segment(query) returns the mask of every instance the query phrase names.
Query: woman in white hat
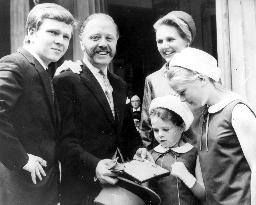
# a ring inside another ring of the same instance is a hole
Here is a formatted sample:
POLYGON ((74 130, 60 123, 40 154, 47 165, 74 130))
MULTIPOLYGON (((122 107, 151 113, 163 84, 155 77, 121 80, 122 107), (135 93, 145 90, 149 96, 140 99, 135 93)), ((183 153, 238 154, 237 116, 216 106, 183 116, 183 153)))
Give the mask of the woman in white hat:
POLYGON ((171 175, 155 180, 149 181, 149 187, 155 191, 160 197, 162 201, 161 205, 179 204, 186 205, 198 205, 198 199, 204 200, 205 196, 205 191, 202 178, 202 174, 198 157, 197 149, 189 143, 187 142, 184 131, 188 130, 194 118, 192 113, 186 103, 181 101, 178 96, 170 95, 159 97, 152 100, 149 110, 152 127, 155 139, 160 143, 151 152, 151 154, 156 164, 157 164, 166 169, 171 170, 171 175))
POLYGON ((256 204, 256 123, 255 114, 245 100, 237 94, 227 90, 222 87, 219 82, 220 76, 220 70, 217 66, 217 61, 210 55, 200 50, 192 48, 187 48, 175 55, 170 63, 170 70, 167 75, 171 86, 187 103, 193 109, 206 105, 208 106, 208 112, 203 116, 204 122, 202 129, 202 133, 198 140, 200 145, 199 153, 199 157, 202 170, 206 193, 206 201, 208 205, 217 204, 236 204, 251 205, 256 204), (186 57, 186 61, 182 60, 186 57))
POLYGON ((167 62, 171 61, 174 54, 191 45, 196 35, 196 29, 195 24, 193 19, 190 15, 185 12, 181 11, 172 11, 158 20, 153 26, 155 30, 156 36, 156 42, 158 50, 160 54, 166 62, 161 69, 153 73, 146 77, 145 81, 143 103, 142 102, 141 125, 141 134, 143 141, 146 146, 151 148, 153 144, 152 142, 154 138, 151 131, 151 127, 150 122, 148 109, 151 102, 154 98, 176 93, 170 87, 166 78, 165 74, 168 69, 167 62))

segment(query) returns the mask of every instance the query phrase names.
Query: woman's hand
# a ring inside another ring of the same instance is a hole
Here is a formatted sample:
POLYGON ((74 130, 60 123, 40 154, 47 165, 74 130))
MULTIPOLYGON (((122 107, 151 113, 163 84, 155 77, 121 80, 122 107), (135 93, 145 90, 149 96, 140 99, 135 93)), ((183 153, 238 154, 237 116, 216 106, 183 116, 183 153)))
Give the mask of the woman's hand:
POLYGON ((82 62, 78 60, 79 61, 74 62, 70 60, 65 60, 63 64, 57 68, 54 75, 56 76, 65 71, 70 70, 75 73, 80 74, 82 70, 81 66, 82 64, 82 62))

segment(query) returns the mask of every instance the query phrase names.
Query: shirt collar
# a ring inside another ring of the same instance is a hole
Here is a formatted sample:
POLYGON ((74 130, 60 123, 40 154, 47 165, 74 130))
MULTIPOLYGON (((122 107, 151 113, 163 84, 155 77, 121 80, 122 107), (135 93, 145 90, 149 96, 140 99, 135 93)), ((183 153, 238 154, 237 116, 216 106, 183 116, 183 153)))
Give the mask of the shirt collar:
POLYGON ((245 99, 241 96, 235 93, 232 93, 228 95, 224 99, 217 103, 213 105, 212 105, 208 108, 208 112, 210 113, 214 113, 218 112, 224 108, 229 104, 234 101, 237 100, 245 101, 245 99))
POLYGON ((140 111, 140 107, 136 108, 138 109, 133 108, 133 111, 140 111))
POLYGON ((160 70, 165 73, 169 70, 168 65, 167 67, 167 63, 165 63, 161 68, 160 70))
MULTIPOLYGON (((88 68, 94 75, 97 74, 95 75, 99 74, 100 69, 92 65, 86 57, 84 57, 83 60, 84 63, 88 68)), ((102 71, 106 77, 107 75, 107 65, 106 67, 102 69, 102 71)))
POLYGON ((177 153, 186 153, 192 149, 194 147, 189 143, 185 143, 184 145, 177 147, 172 148, 168 149, 170 148, 166 148, 164 147, 160 144, 154 148, 154 152, 155 151, 159 153, 165 153, 171 149, 172 151, 176 152, 177 153))
POLYGON ((48 69, 48 67, 41 59, 36 53, 35 51, 28 46, 24 46, 23 48, 29 52, 35 59, 36 57, 36 59, 42 66, 46 71, 48 69))

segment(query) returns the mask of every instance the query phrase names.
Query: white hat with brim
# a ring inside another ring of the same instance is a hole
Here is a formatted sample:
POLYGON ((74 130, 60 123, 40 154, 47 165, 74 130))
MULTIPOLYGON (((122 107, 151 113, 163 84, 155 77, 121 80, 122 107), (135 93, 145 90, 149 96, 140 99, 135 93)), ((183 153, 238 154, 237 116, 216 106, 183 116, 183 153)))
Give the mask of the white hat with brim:
POLYGON ((94 201, 95 204, 100 205, 158 205, 162 202, 160 198, 155 192, 148 188, 122 177, 118 177, 119 181, 116 185, 104 185, 103 189, 101 191, 94 201))
POLYGON ((182 118, 184 122, 185 126, 185 131, 188 130, 192 123, 194 119, 193 115, 190 109, 186 103, 186 102, 181 101, 181 100, 177 93, 177 97, 176 95, 169 95, 155 98, 152 101, 149 108, 149 112, 150 112, 154 109, 159 108, 164 108, 170 110, 174 112, 182 118))
POLYGON ((208 77, 218 82, 220 80, 221 72, 220 68, 217 66, 217 62, 215 58, 209 54, 201 50, 189 47, 185 48, 181 51, 175 54, 169 63, 169 68, 172 69, 171 67, 181 67, 199 73, 208 77))

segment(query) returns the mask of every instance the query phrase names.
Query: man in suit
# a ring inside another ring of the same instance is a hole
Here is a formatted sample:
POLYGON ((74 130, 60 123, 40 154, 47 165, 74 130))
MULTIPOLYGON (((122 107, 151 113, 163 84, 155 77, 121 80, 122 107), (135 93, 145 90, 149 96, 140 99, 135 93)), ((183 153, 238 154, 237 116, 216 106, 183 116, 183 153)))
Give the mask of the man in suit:
POLYGON ((139 130, 141 115, 141 110, 140 103, 141 105, 140 99, 138 95, 134 95, 133 97, 132 95, 131 102, 131 111, 135 126, 137 130, 138 132, 139 130))
POLYGON ((131 115, 125 115, 125 104, 127 93, 127 87, 124 81, 116 75, 108 71, 108 66, 115 55, 117 42, 119 35, 117 27, 112 18, 105 14, 93 14, 86 19, 82 25, 80 31, 80 41, 84 56, 82 60, 82 70, 80 74, 76 74, 71 71, 64 72, 54 78, 54 84, 59 102, 62 120, 62 130, 60 148, 59 153, 63 172, 61 186, 61 204, 64 205, 87 204, 85 205, 93 204, 93 201, 101 189, 102 184, 114 184, 118 181, 115 174, 109 170, 113 163, 112 159, 116 157, 116 153, 122 154, 118 157, 124 160, 131 159, 135 153, 138 147, 142 145, 141 139, 134 126, 131 115))
POLYGON ((58 165, 55 154, 56 154, 55 146, 58 135, 58 127, 59 121, 53 87, 47 70, 50 63, 58 61, 63 56, 67 49, 72 35, 74 19, 70 12, 56 4, 47 3, 36 5, 28 15, 26 24, 27 34, 23 48, 12 54, 4 57, 0 61, 0 162, 0 204, 7 205, 56 205, 58 201, 58 165))
POLYGON ((132 112, 140 111, 139 112, 141 111, 140 106, 141 104, 140 99, 138 95, 133 95, 135 96, 132 96, 131 100, 132 112))

